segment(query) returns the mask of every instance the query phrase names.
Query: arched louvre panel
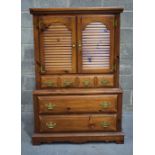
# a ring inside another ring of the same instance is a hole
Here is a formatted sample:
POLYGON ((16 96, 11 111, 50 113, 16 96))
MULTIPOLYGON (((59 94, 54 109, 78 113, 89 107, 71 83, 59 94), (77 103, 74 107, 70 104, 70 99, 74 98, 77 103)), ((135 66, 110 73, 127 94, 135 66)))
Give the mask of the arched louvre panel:
POLYGON ((85 29, 82 33, 82 61, 83 69, 93 69, 94 67, 101 68, 109 68, 110 62, 110 32, 104 24, 100 22, 93 22, 89 24, 88 24, 85 29))
POLYGON ((81 30, 79 37, 81 41, 80 49, 81 65, 82 66, 79 66, 81 72, 86 73, 90 73, 88 72, 95 73, 108 73, 112 72, 113 58, 114 46, 113 48, 114 37, 113 24, 114 20, 113 16, 101 16, 97 15, 95 16, 83 16, 79 17, 79 22, 81 26, 79 26, 79 30, 81 30))
POLYGON ((73 36, 75 30, 74 26, 72 22, 74 21, 70 20, 69 20, 67 24, 62 22, 61 23, 62 18, 66 18, 64 17, 62 17, 60 21, 55 22, 52 22, 46 26, 42 27, 44 28, 41 32, 40 36, 42 45, 41 46, 42 62, 44 66, 44 69, 47 74, 57 73, 70 73, 75 72, 75 67, 76 65, 74 59, 75 61, 75 49, 73 49, 72 45, 75 41, 74 34, 73 36))

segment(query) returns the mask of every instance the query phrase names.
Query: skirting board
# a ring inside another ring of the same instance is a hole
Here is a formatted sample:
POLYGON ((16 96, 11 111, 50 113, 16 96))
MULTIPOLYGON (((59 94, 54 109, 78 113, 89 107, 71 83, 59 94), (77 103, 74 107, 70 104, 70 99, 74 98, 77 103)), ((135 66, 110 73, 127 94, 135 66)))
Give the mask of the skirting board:
POLYGON ((61 142, 81 143, 92 142, 114 142, 118 144, 123 144, 124 142, 124 134, 121 132, 108 132, 104 133, 35 133, 32 137, 32 143, 33 145, 37 145, 43 143, 61 142))

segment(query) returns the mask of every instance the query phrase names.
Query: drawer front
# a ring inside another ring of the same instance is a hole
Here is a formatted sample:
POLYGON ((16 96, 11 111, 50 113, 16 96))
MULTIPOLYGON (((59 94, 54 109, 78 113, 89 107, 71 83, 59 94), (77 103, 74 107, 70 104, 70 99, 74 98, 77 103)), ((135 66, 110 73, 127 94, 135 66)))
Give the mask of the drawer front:
POLYGON ((97 76, 97 87, 113 87, 114 85, 114 76, 112 75, 99 75, 101 76, 97 76))
POLYGON ((114 75, 62 75, 58 76, 41 76, 41 88, 74 88, 87 88, 104 87, 114 87, 114 75))
POLYGON ((117 119, 116 115, 56 115, 53 116, 49 115, 45 115, 43 116, 39 116, 40 128, 40 132, 78 132, 91 131, 89 132, 96 131, 116 131, 117 129, 117 125, 116 121, 117 119))
POLYGON ((77 80, 76 76, 61 76, 60 79, 61 83, 60 81, 61 85, 60 83, 61 87, 66 88, 70 87, 68 88, 77 87, 77 80))
POLYGON ((38 102, 39 112, 41 114, 52 114, 79 113, 97 113, 112 112, 116 112, 117 110, 117 101, 118 95, 116 94, 112 95, 82 95, 55 96, 38 96, 37 98, 38 102))
POLYGON ((58 87, 58 77, 56 76, 42 76, 41 81, 41 88, 54 88, 58 87))
POLYGON ((93 76, 79 76, 78 80, 79 78, 79 83, 78 87, 85 88, 91 88, 95 87, 95 77, 93 76))

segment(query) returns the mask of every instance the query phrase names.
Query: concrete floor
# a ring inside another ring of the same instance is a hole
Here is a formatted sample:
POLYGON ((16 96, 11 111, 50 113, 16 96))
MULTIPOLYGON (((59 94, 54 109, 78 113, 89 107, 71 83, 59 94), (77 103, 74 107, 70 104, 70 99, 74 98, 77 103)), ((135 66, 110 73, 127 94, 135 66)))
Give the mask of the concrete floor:
POLYGON ((125 142, 124 144, 106 143, 95 143, 75 144, 62 143, 60 145, 59 143, 55 144, 46 144, 34 146, 31 143, 31 136, 33 132, 33 114, 30 112, 23 112, 22 115, 22 130, 21 134, 22 138, 21 143, 22 150, 22 154, 20 155, 133 155, 132 136, 132 127, 133 129, 132 122, 132 112, 125 112, 123 115, 123 130, 125 134, 125 142))

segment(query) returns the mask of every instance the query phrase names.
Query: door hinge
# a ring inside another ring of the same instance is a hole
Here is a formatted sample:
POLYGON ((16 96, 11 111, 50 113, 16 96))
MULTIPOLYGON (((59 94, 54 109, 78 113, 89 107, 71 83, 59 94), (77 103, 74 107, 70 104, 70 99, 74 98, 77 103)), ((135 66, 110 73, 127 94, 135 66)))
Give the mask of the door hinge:
POLYGON ((115 62, 112 67, 112 71, 114 71, 115 72, 117 67, 115 62))
POLYGON ((37 18, 36 20, 35 18, 34 23, 34 27, 37 29, 39 29, 39 24, 37 23, 39 23, 37 18))
POLYGON ((117 25, 117 20, 115 18, 113 25, 114 23, 114 27, 118 26, 117 25))
POLYGON ((43 65, 41 65, 40 68, 41 73, 45 73, 45 66, 43 65))

